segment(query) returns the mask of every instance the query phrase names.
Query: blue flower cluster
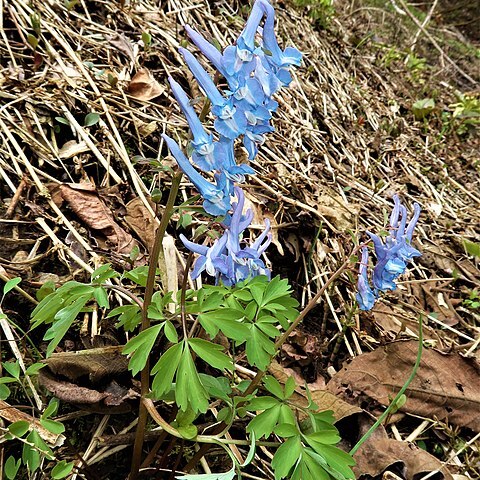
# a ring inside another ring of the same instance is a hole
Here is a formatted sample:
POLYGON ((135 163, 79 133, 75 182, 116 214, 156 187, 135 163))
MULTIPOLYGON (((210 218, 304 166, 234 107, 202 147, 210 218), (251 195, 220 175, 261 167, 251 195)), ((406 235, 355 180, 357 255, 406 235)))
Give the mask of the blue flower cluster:
POLYGON ((407 210, 401 203, 399 197, 394 195, 394 207, 390 219, 390 232, 383 243, 378 235, 366 231, 373 242, 377 261, 372 274, 373 291, 370 285, 367 274, 369 254, 367 246, 362 248, 362 257, 359 269, 359 274, 357 287, 358 291, 356 298, 361 310, 370 310, 373 306, 381 291, 390 291, 396 289, 395 279, 405 272, 407 265, 414 257, 421 256, 420 252, 411 245, 413 232, 420 215, 421 210, 418 204, 414 203, 414 213, 407 226, 407 210))
POLYGON ((184 48, 179 49, 193 75, 210 102, 216 136, 206 131, 190 102, 188 96, 179 84, 170 77, 169 81, 174 95, 187 120, 192 133, 191 150, 191 160, 202 172, 213 172, 213 182, 206 179, 191 163, 174 140, 164 134, 163 137, 180 167, 203 196, 205 212, 215 216, 224 216, 231 208, 230 197, 233 193, 233 184, 243 182, 245 175, 255 173, 249 165, 237 165, 234 156, 234 141, 241 136, 250 160, 255 159, 259 146, 265 141, 265 134, 274 130, 269 121, 279 104, 271 97, 283 86, 288 86, 292 80, 289 69, 292 65, 300 65, 301 55, 297 49, 289 47, 282 51, 279 46, 274 32, 275 12, 268 0, 256 0, 244 29, 234 45, 229 46, 221 53, 201 35, 189 26, 184 27, 191 40, 226 80, 228 88, 220 90, 193 54, 184 48), (263 29, 259 26, 264 18, 263 29))
POLYGON ((222 53, 191 27, 185 27, 189 37, 201 52, 225 79, 227 88, 220 90, 194 55, 183 47, 179 50, 201 89, 209 100, 215 134, 208 132, 203 125, 186 93, 176 81, 169 77, 172 91, 190 127, 192 138, 189 149, 191 161, 172 138, 162 135, 179 166, 201 194, 205 211, 213 216, 225 216, 224 224, 225 232, 211 247, 194 243, 181 235, 181 240, 188 249, 200 255, 195 262, 192 278, 196 278, 205 271, 227 286, 257 275, 271 275, 260 257, 271 241, 270 225, 267 220, 265 231, 249 246, 242 246, 243 232, 250 226, 254 213, 250 210, 243 214, 245 200, 243 191, 233 184, 243 182, 246 175, 255 173, 249 165, 235 163, 235 139, 243 136, 243 144, 251 161, 255 158, 266 133, 274 131, 269 121, 279 104, 271 97, 283 86, 288 86, 292 79, 288 68, 301 63, 301 53, 291 46, 281 51, 274 32, 275 12, 268 0, 256 0, 246 24, 235 44, 227 47, 222 53), (212 174, 214 179, 207 180, 198 170, 212 174), (233 194, 238 199, 232 203, 233 194))
POLYGON ((200 255, 196 260, 192 274, 192 278, 196 278, 205 270, 212 276, 216 276, 216 283, 220 282, 226 286, 230 286, 248 278, 263 275, 270 277, 270 272, 260 257, 271 242, 270 225, 266 219, 266 227, 262 234, 250 246, 242 248, 241 243, 242 234, 249 226, 253 218, 253 212, 250 208, 243 216, 244 194, 240 188, 235 187, 235 193, 239 201, 233 204, 233 213, 229 219, 229 224, 225 229, 224 234, 209 247, 191 242, 184 235, 180 235, 181 240, 188 249, 200 255))

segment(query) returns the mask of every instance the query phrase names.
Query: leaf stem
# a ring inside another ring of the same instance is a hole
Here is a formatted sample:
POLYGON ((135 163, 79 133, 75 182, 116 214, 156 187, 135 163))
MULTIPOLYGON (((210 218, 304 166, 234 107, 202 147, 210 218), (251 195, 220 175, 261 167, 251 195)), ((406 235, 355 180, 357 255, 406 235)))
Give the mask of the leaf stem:
MULTIPOLYGON (((178 172, 173 178, 165 210, 155 235, 155 240, 150 255, 148 272, 142 311, 142 322, 140 332, 150 327, 150 320, 148 316, 148 308, 151 302, 155 286, 155 280, 158 261, 162 250, 165 233, 174 208, 174 203, 177 196, 181 179, 183 174, 178 172)), ((139 413, 133 452, 130 476, 130 480, 137 480, 141 461, 144 437, 148 413, 143 403, 144 402, 140 402, 139 413)), ((146 364, 141 373, 141 396, 144 397, 149 393, 150 370, 148 358, 146 364)))
POLYGON ((186 309, 185 300, 186 302, 186 292, 188 280, 189 272, 191 266, 193 261, 193 254, 191 251, 188 256, 184 270, 184 276, 181 289, 180 308, 181 306, 181 318, 183 330, 184 339, 188 339, 189 334, 187 330, 186 309))
POLYGON ((423 318, 420 314, 419 321, 419 328, 418 339, 419 343, 416 361, 412 371, 408 379, 388 407, 378 419, 360 439, 351 450, 349 453, 353 456, 357 452, 360 447, 382 423, 396 406, 398 401, 413 380, 420 365, 423 349, 423 318))

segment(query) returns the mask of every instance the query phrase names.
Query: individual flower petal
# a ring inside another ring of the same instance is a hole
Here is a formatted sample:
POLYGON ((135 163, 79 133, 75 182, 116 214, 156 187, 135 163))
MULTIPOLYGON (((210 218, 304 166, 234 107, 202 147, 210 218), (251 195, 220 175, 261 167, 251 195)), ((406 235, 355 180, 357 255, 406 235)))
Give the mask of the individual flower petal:
POLYGON ((273 7, 267 0, 256 0, 260 3, 266 14, 266 18, 263 30, 263 45, 271 54, 270 60, 278 67, 288 67, 292 65, 297 65, 298 67, 301 63, 302 54, 297 49, 292 47, 287 47, 284 52, 279 47, 274 30, 275 14, 273 7))
POLYGON ((215 106, 224 106, 227 101, 222 95, 211 78, 195 57, 187 50, 181 47, 180 46, 179 50, 192 73, 206 95, 215 106))
POLYGON ((176 160, 179 166, 198 190, 204 200, 204 208, 207 213, 216 216, 221 216, 226 214, 230 208, 230 203, 229 192, 223 188, 225 185, 213 184, 208 181, 193 167, 176 142, 165 134, 161 135, 166 142, 170 151, 176 160))
POLYGON ((370 310, 374 305, 376 298, 370 286, 367 275, 368 260, 369 256, 367 247, 362 247, 362 256, 360 265, 359 269, 359 273, 357 287, 358 293, 357 291, 356 298, 358 303, 361 310, 370 310))

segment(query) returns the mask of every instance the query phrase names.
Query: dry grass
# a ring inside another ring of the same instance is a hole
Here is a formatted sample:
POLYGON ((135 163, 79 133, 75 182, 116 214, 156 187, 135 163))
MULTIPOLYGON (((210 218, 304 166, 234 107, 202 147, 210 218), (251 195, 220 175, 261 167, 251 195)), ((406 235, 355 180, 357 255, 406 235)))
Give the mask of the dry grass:
MULTIPOLYGON (((392 335, 381 327, 382 310, 386 305, 395 322, 415 336, 418 314, 428 314, 428 335, 442 350, 478 348, 479 314, 460 305, 467 291, 480 283, 479 263, 464 255, 462 239, 479 242, 480 166, 475 133, 461 138, 453 132, 443 136, 440 115, 454 100, 454 90, 461 87, 474 93, 478 85, 472 84, 451 63, 414 72, 393 56, 387 41, 362 43, 366 36, 362 21, 365 17, 372 32, 384 22, 402 22, 399 13, 343 1, 330 31, 319 31, 301 10, 278 8, 278 34, 285 44, 293 44, 306 54, 303 67, 297 70, 291 88, 283 90, 275 122, 276 131, 261 149, 254 166, 258 174, 246 188, 260 224, 265 215, 272 217, 279 251, 272 253, 280 266, 273 269, 288 275, 306 304, 352 247, 352 235, 383 230, 392 193, 400 193, 408 206, 417 200, 423 209, 415 244, 425 254, 400 285, 398 294, 389 295, 374 315, 356 316, 344 339, 346 357, 360 354, 392 335), (425 124, 414 120, 410 107, 415 99, 436 95, 437 111, 425 124), (444 309, 435 316, 435 300, 444 309)), ((186 125, 167 87, 167 76, 189 78, 177 49, 185 39, 181 26, 188 22, 226 46, 241 29, 246 14, 228 2, 192 3, 185 0, 158 2, 139 0, 124 8, 114 1, 78 2, 69 11, 63 2, 4 0, 0 50, 2 58, 0 74, 0 169, 2 197, 13 198, 20 187, 27 201, 20 201, 21 213, 2 223, 4 238, 18 235, 0 263, 9 272, 14 254, 33 239, 29 266, 33 271, 28 279, 34 286, 45 263, 60 261, 69 266, 71 276, 78 267, 88 271, 111 258, 107 251, 100 251, 84 227, 67 210, 59 208, 48 195, 50 183, 91 181, 99 187, 121 192, 125 201, 137 195, 153 215, 148 196, 153 189, 168 190, 169 174, 162 171, 151 174, 149 163, 134 163, 135 155, 171 165, 160 136, 162 131, 186 139, 186 125), (165 91, 153 101, 139 101, 127 92, 129 81, 140 67, 147 67, 165 91), (84 115, 97 111, 101 119, 96 126, 83 127, 84 115), (83 147, 71 155, 65 155, 64 143, 71 140, 83 147), (73 237, 84 250, 81 259, 67 241, 73 237), (141 44, 142 32, 148 32, 154 40, 148 49, 141 44), (38 31, 31 27, 34 15, 40 18, 38 31), (69 126, 57 123, 56 116, 68 119, 69 126)), ((354 289, 346 277, 325 298, 323 308, 342 332, 354 289)), ((474 76, 477 68, 473 64, 466 76, 474 76)), ((191 195, 190 186, 184 183, 184 195, 191 195)), ((311 319, 306 328, 316 330, 311 319)), ((428 41, 420 32, 418 42, 428 41)), ((105 451, 91 458, 105 458, 105 451)), ((397 52, 406 46, 396 45, 397 52)))

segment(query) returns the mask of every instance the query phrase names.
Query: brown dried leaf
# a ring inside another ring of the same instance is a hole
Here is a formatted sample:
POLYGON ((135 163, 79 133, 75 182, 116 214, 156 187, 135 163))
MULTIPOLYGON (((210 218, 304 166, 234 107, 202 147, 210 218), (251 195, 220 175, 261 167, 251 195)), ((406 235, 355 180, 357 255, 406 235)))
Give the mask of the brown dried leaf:
MULTIPOLYGON (((141 240, 144 245, 145 245, 149 251, 153 246, 155 238, 156 227, 156 223, 149 211, 147 209, 143 202, 138 196, 133 199, 126 206, 127 213, 125 217, 125 220, 128 225, 141 240)), ((152 201, 151 205, 154 210, 155 207, 152 201)))
MULTIPOLYGON (((76 215, 91 228, 100 232, 107 238, 107 242, 104 246, 105 248, 115 246, 117 253, 125 254, 129 254, 137 243, 132 236, 116 223, 111 212, 99 197, 94 185, 86 183, 76 184, 70 183, 53 186, 50 192, 53 200, 59 207, 63 201, 67 202, 76 215)), ((102 239, 97 239, 100 244, 102 239)))
MULTIPOLYGON (((442 463, 427 452, 413 444, 386 438, 375 438, 365 443, 357 452, 353 457, 357 463, 353 468, 355 474, 358 479, 377 478, 386 478, 382 476, 388 471, 398 474, 402 478, 408 480, 413 480, 421 478, 425 475, 442 467, 442 463)), ((431 478, 437 480, 454 480, 451 475, 445 468, 439 473, 431 478)))
MULTIPOLYGON (((421 364, 416 376, 405 393, 408 399, 401 411, 431 418, 446 419, 457 426, 467 426, 476 431, 480 431, 480 367, 475 359, 464 358, 457 354, 443 354, 433 349, 424 349, 421 364)), ((401 341, 393 343, 357 357, 340 371, 326 386, 329 391, 350 400, 360 394, 365 394, 383 405, 387 405, 404 384, 410 374, 416 359, 418 345, 417 341, 401 341)))
POLYGON ((54 374, 63 376, 71 380, 75 380, 81 377, 87 377, 92 383, 96 383, 108 376, 113 376, 127 371, 128 367, 128 358, 121 353, 122 346, 112 346, 71 352, 54 353, 47 359, 44 362, 54 374))
POLYGON ((120 34, 116 33, 116 34, 106 38, 110 44, 116 48, 126 56, 133 62, 135 62, 135 56, 133 47, 131 41, 122 33, 120 34))
POLYGON ((77 142, 76 140, 70 140, 63 145, 58 152, 59 158, 63 159, 67 159, 85 152, 89 151, 90 149, 84 141, 77 142))
POLYGON ((128 92, 134 97, 139 100, 146 101, 152 100, 160 95, 165 91, 165 87, 162 86, 157 82, 148 69, 142 68, 136 73, 130 82, 128 88, 128 92))
POLYGON ((48 390, 56 397, 65 402, 82 405, 98 403, 104 399, 108 394, 101 392, 86 387, 82 387, 73 383, 57 379, 52 373, 45 369, 43 369, 39 375, 39 384, 48 390))
POLYGON ((131 389, 120 384, 113 378, 127 371, 128 365, 128 359, 122 355, 120 346, 105 347, 80 351, 54 354, 44 362, 48 365, 39 373, 39 384, 48 390, 61 400, 81 407, 90 411, 100 413, 123 413, 131 410, 132 406, 129 400, 134 399, 139 395, 131 389))

